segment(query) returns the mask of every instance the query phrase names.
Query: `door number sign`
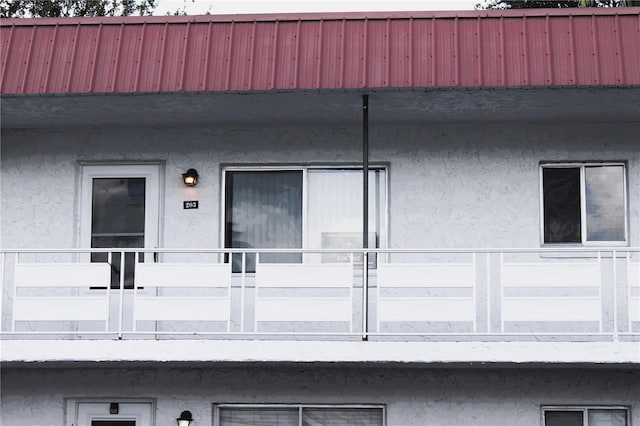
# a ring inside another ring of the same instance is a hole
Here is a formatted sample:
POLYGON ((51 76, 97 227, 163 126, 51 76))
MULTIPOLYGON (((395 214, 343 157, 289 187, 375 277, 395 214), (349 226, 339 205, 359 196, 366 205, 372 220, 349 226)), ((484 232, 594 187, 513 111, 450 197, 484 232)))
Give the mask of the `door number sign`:
POLYGON ((183 209, 198 209, 199 207, 199 202, 196 200, 192 200, 194 201, 184 201, 183 204, 183 209))

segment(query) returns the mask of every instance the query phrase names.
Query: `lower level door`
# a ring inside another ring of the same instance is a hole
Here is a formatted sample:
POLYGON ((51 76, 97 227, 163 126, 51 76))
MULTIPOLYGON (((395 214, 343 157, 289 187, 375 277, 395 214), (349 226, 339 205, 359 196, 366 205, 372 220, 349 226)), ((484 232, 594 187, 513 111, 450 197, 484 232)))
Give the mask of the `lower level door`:
POLYGON ((152 426, 152 403, 134 402, 121 403, 115 402, 78 402, 77 406, 76 421, 73 426, 152 426))

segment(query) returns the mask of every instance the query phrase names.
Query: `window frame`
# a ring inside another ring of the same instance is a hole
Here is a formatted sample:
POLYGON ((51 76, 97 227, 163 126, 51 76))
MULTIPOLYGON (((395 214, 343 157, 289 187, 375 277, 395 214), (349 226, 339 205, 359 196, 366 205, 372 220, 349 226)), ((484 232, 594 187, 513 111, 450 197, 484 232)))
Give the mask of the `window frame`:
POLYGON ((628 164, 624 161, 587 161, 565 162, 553 162, 545 161, 539 163, 539 209, 540 237, 541 245, 545 247, 564 247, 603 246, 628 246, 629 242, 629 222, 628 199, 628 164), (604 166, 623 167, 623 183, 624 217, 624 240, 620 241, 590 241, 587 239, 586 194, 586 177, 585 169, 588 167, 601 167, 604 166), (544 210, 545 206, 544 191, 544 183, 543 172, 545 168, 580 168, 580 210, 581 229, 580 242, 545 242, 545 231, 544 210))
POLYGON ((294 408, 298 409, 298 422, 299 426, 302 426, 302 412, 304 409, 325 408, 329 409, 333 408, 340 409, 380 409, 382 412, 382 422, 381 426, 387 426, 386 404, 324 404, 288 403, 268 403, 264 404, 248 403, 214 403, 212 413, 213 417, 212 422, 213 426, 220 426, 220 408, 254 408, 258 409, 263 408, 294 408))
POLYGON ((624 410, 626 413, 626 426, 631 426, 631 407, 623 405, 542 405, 540 411, 540 426, 546 426, 545 421, 545 414, 547 411, 576 412, 583 412, 583 426, 590 426, 588 423, 588 414, 589 410, 624 410))
MULTIPOLYGON (((220 243, 220 247, 225 247, 226 233, 227 208, 226 204, 227 196, 227 172, 256 172, 279 171, 302 171, 302 249, 308 249, 309 242, 307 225, 306 221, 308 216, 308 172, 311 170, 354 170, 362 172, 362 165, 352 163, 340 164, 321 164, 305 165, 288 164, 280 165, 226 165, 221 167, 221 202, 220 207, 221 211, 219 227, 220 231, 219 239, 220 243)), ((380 213, 384 213, 384 217, 380 224, 380 235, 378 235, 379 248, 386 248, 388 243, 389 203, 389 168, 388 164, 374 163, 369 165, 369 170, 384 170, 384 189, 385 203, 380 213)))

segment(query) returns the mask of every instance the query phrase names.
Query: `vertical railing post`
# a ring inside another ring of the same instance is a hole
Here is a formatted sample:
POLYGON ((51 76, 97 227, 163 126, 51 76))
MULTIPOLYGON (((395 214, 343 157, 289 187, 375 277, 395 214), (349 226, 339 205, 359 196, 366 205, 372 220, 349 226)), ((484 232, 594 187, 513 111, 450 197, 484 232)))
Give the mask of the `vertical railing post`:
POLYGON ((478 332, 478 313, 479 309, 478 302, 479 299, 478 294, 478 284, 477 286, 478 278, 477 253, 472 251, 473 276, 473 306, 474 310, 473 329, 474 334, 478 332))
POLYGON ((125 258, 126 252, 121 250, 120 255, 120 262, 119 285, 119 302, 118 325, 118 339, 122 339, 123 330, 124 314, 124 295, 125 273, 125 258))
POLYGON ((486 328, 487 333, 491 333, 491 305, 492 307, 491 298, 491 279, 490 258, 490 253, 488 250, 486 253, 485 265, 486 271, 485 270, 486 278, 486 319, 487 323, 486 328))
MULTIPOLYGON (((252 333, 258 333, 258 319, 256 314, 258 303, 258 266, 257 266, 260 261, 259 256, 260 258, 260 253, 256 251, 255 255, 254 272, 255 279, 254 277, 254 283, 253 287, 254 291, 253 306, 253 324, 254 322, 252 333)), ((244 274, 246 273, 245 269, 245 265, 242 265, 243 269, 242 273, 244 274)))
MULTIPOLYGON (((107 300, 107 304, 106 308, 107 312, 107 320, 105 326, 105 332, 110 332, 111 312, 111 300, 112 296, 111 281, 111 276, 109 276, 106 292, 107 294, 106 298, 107 300)), ((113 261, 113 252, 109 251, 107 254, 107 263, 111 269, 113 261)), ((89 256, 90 257, 92 253, 90 251, 89 256)))
POLYGON ((504 309, 504 301, 505 297, 503 281, 504 273, 504 253, 502 250, 500 253, 500 278, 499 282, 500 290, 500 302, 499 300, 500 307, 499 311, 500 315, 500 332, 503 333, 505 332, 504 309))
MULTIPOLYGON (((246 310, 245 294, 246 284, 245 278, 246 276, 245 270, 246 268, 246 252, 241 252, 241 283, 240 306, 240 333, 244 332, 244 318, 246 310)), ((229 253, 229 259, 233 259, 233 253, 229 253)), ((231 268, 233 273, 233 261, 231 260, 232 265, 231 268)))
POLYGON ((2 252, 0 259, 0 331, 3 331, 2 325, 3 323, 2 319, 4 315, 4 309, 3 305, 5 286, 5 273, 4 275, 5 268, 5 264, 6 252, 2 252))
MULTIPOLYGON (((131 314, 133 319, 132 326, 132 331, 135 332, 137 331, 137 323, 135 314, 137 299, 137 291, 135 282, 135 278, 134 280, 131 299, 131 314)), ((133 264, 134 270, 134 274, 137 269, 140 259, 140 252, 136 251, 134 254, 134 259, 133 264)), ((154 321, 154 325, 156 333, 155 337, 157 340, 158 336, 159 326, 158 321, 154 321)), ((156 297, 160 296, 160 289, 156 287, 155 292, 156 297)), ((154 257, 153 261, 156 262, 157 258, 154 253, 154 257)), ((144 252, 143 254, 143 262, 144 260, 144 252)))
POLYGON ((599 333, 603 333, 604 314, 604 310, 602 309, 603 299, 603 290, 602 288, 604 284, 602 278, 602 273, 603 269, 602 264, 602 252, 598 250, 597 257, 599 276, 598 298, 600 303, 601 311, 599 322, 599 333))
POLYGON ((364 341, 368 340, 368 268, 368 252, 363 250, 363 280, 362 285, 363 289, 362 300, 362 340, 364 341))
POLYGON ((633 324, 631 312, 632 302, 631 285, 631 281, 630 277, 631 271, 631 263, 630 261, 631 251, 627 251, 625 258, 626 282, 625 281, 626 287, 626 298, 627 302, 626 304, 627 318, 626 331, 631 333, 633 329, 633 324))
POLYGON ((613 261, 612 270, 613 280, 612 284, 612 288, 613 318, 613 336, 614 342, 618 342, 618 321, 617 314, 618 316, 617 297, 617 255, 616 250, 612 250, 612 263, 613 261))
POLYGON ((15 252, 14 256, 13 265, 12 298, 12 314, 11 327, 11 331, 15 331, 15 323, 16 325, 15 316, 15 307, 17 295, 17 290, 15 277, 15 273, 17 266, 19 262, 20 254, 19 252, 15 252))

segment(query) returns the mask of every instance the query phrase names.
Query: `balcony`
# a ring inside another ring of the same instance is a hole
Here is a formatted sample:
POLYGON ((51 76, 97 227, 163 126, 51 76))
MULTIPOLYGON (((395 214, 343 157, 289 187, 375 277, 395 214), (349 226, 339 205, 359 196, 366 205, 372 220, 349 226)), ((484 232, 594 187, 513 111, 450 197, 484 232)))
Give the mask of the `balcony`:
POLYGON ((375 249, 365 250, 285 250, 263 249, 259 252, 236 249, 198 250, 175 249, 7 250, 1 252, 3 289, 1 332, 4 340, 46 339, 53 340, 176 340, 180 339, 249 340, 492 342, 530 341, 611 342, 640 340, 640 248, 420 250, 375 249))

